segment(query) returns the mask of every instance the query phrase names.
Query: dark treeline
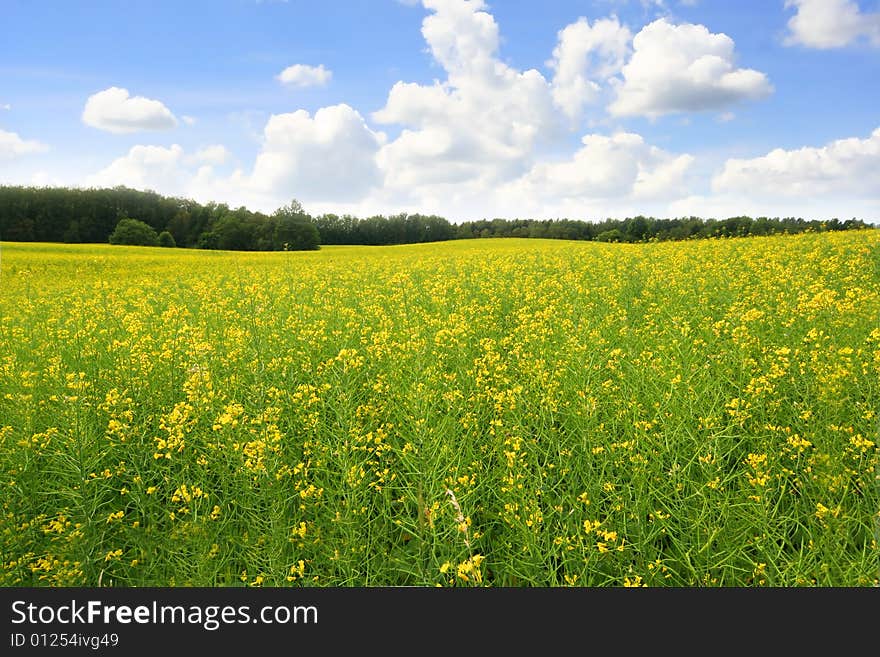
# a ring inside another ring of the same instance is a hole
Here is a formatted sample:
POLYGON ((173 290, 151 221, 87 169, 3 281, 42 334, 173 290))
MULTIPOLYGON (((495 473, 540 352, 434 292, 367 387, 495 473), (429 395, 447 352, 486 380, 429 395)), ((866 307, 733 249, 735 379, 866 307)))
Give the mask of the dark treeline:
POLYGON ((315 249, 320 244, 381 245, 415 243, 459 239, 506 237, 635 242, 846 230, 872 227, 859 219, 805 220, 801 218, 735 217, 721 219, 692 217, 667 219, 640 216, 592 222, 577 220, 497 219, 469 221, 454 225, 440 216, 415 214, 379 215, 363 219, 347 215, 326 214, 312 217, 295 200, 270 215, 216 203, 201 204, 189 199, 163 196, 151 191, 139 191, 124 187, 100 189, 0 186, 0 240, 82 243, 106 243, 122 219, 135 219, 149 225, 158 235, 166 231, 173 238, 166 241, 179 247, 254 251, 315 249))
POLYGON ((841 221, 837 217, 827 221, 807 220, 792 217, 778 218, 740 216, 723 219, 691 217, 671 219, 658 219, 651 217, 638 216, 624 219, 609 219, 599 222, 589 222, 568 219, 546 220, 522 219, 513 220, 499 219, 464 222, 456 227, 456 238, 512 237, 602 241, 607 242, 636 242, 678 240, 719 237, 732 237, 768 235, 781 233, 794 234, 810 231, 816 232, 846 230, 871 227, 863 221, 856 219, 841 221))
POLYGON ((319 243, 317 231, 312 220, 296 201, 279 209, 271 215, 211 202, 203 205, 189 199, 162 196, 152 191, 139 191, 124 187, 94 189, 0 186, 0 239, 11 241, 26 241, 81 243, 106 243, 122 219, 134 219, 145 223, 157 233, 169 232, 178 247, 259 251, 316 249, 319 243))
POLYGON ((335 245, 386 245, 442 241, 457 238, 456 228, 445 219, 434 215, 400 214, 387 217, 379 215, 363 219, 348 215, 324 214, 313 219, 319 233, 322 244, 335 245))

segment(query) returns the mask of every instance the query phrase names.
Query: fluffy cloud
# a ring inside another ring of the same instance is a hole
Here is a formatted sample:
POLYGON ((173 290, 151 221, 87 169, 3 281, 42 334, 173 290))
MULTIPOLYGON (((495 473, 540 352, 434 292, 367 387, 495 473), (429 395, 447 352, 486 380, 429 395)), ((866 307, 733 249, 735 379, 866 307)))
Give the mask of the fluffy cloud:
POLYGON ((184 150, 180 145, 175 144, 167 148, 159 146, 135 145, 125 156, 118 158, 105 168, 87 178, 87 184, 96 187, 112 187, 118 185, 123 185, 137 189, 152 189, 167 194, 177 194, 182 192, 184 187, 184 179, 181 168, 184 163, 184 150))
POLYGON ((789 33, 784 40, 787 45, 801 45, 812 48, 825 49, 843 47, 863 37, 876 46, 880 46, 880 12, 861 12, 857 3, 852 0, 786 0, 785 7, 795 7, 796 13, 788 20, 789 33))
POLYGON ((712 180, 712 194, 687 196, 669 205, 669 214, 675 216, 697 216, 723 218, 739 215, 781 217, 793 216, 821 220, 836 217, 844 219, 855 216, 867 221, 880 221, 880 127, 866 138, 850 138, 837 140, 820 147, 806 147, 790 150, 776 149, 763 156, 749 159, 729 159, 712 180))
POLYGON ((722 109, 737 101, 762 98, 772 93, 772 87, 764 74, 751 69, 734 68, 734 41, 724 34, 712 34, 702 25, 687 24, 675 25, 662 18, 644 27, 633 39, 633 56, 622 69, 623 80, 619 82, 617 98, 609 107, 611 114, 619 116, 643 115, 653 117, 671 113, 722 109))
MULTIPOLYGON (((446 78, 427 85, 400 81, 390 90, 385 105, 371 116, 375 122, 403 127, 393 142, 371 128, 358 112, 344 104, 319 109, 313 114, 303 110, 271 116, 262 130, 261 145, 251 168, 218 177, 214 168, 232 159, 225 147, 216 144, 187 155, 180 146, 137 146, 88 179, 91 185, 125 185, 200 198, 218 198, 268 210, 296 197, 314 211, 353 211, 357 213, 403 210, 435 211, 455 220, 503 212, 512 216, 526 209, 534 216, 548 216, 555 210, 566 212, 614 199, 637 202, 666 198, 680 188, 692 162, 690 156, 669 154, 645 143, 640 136, 628 133, 584 136, 581 147, 570 159, 542 160, 548 149, 558 152, 586 105, 597 100, 598 86, 609 89, 609 80, 619 73, 630 51, 631 32, 614 17, 592 22, 581 19, 560 31, 550 66, 555 73, 551 83, 538 70, 517 70, 499 59, 499 28, 482 0, 422 0, 429 12, 422 22, 422 34, 435 61, 443 68, 446 78)), ((299 66, 287 68, 278 78, 292 85, 319 79, 321 68, 299 66)))
POLYGON ((669 201, 687 193, 693 159, 690 155, 672 154, 647 144, 641 136, 630 133, 617 133, 610 136, 592 134, 582 137, 582 147, 570 157, 553 160, 538 160, 524 173, 491 186, 469 178, 453 183, 443 183, 440 178, 431 185, 422 184, 413 195, 402 195, 398 188, 387 186, 373 194, 358 206, 329 208, 337 212, 343 211, 361 215, 377 212, 421 211, 440 214, 454 221, 500 216, 544 218, 563 217, 601 218, 627 213, 631 215, 648 213, 663 214, 669 201))
POLYGON ((423 0, 424 7, 436 13, 426 17, 423 22, 422 33, 434 58, 451 75, 471 76, 478 72, 490 75, 497 62, 494 57, 499 41, 498 27, 492 15, 485 11, 486 7, 484 0, 423 0))
POLYGON ((215 144, 199 149, 189 160, 196 163, 215 165, 220 165, 225 163, 232 156, 225 146, 219 144, 215 144))
POLYGON ((619 72, 629 51, 632 35, 628 28, 621 25, 616 17, 594 21, 592 27, 587 19, 583 18, 567 26, 558 33, 558 44, 553 52, 553 58, 548 64, 555 72, 552 84, 554 102, 571 120, 579 119, 584 106, 597 101, 602 88, 595 78, 606 81, 619 72))
POLYGON ((381 183, 381 175, 375 158, 384 141, 384 136, 368 128, 361 115, 347 104, 320 108, 313 117, 304 110, 271 116, 264 129, 262 147, 256 159, 252 174, 245 184, 254 191, 280 199, 296 198, 305 201, 322 199, 344 201, 361 198, 373 187, 381 183))
POLYGON ((377 154, 384 141, 384 136, 369 129, 359 114, 346 104, 319 109, 313 117, 303 110, 270 116, 263 133, 263 142, 250 173, 238 169, 227 175, 218 175, 215 167, 228 162, 232 157, 226 147, 217 143, 187 155, 179 144, 168 146, 135 145, 126 154, 86 179, 88 185, 99 187, 123 185, 138 189, 152 189, 165 194, 180 195, 203 200, 222 200, 258 209, 272 209, 294 197, 305 202, 326 201, 338 204, 363 198, 372 188, 381 184, 382 176, 376 161, 377 154))
POLYGON ((329 82, 332 76, 332 71, 328 70, 322 64, 316 67, 300 64, 295 64, 284 69, 276 78, 281 82, 292 87, 299 87, 322 86, 329 82))
POLYGON ((880 223, 880 199, 862 199, 816 198, 804 200, 781 197, 764 197, 746 194, 730 194, 692 195, 678 200, 668 205, 665 212, 666 216, 693 216, 722 219, 735 216, 768 217, 799 217, 809 220, 826 220, 836 217, 840 219, 855 217, 868 222, 880 223))
POLYGON ((518 71, 498 60, 499 29, 494 19, 486 10, 483 0, 424 0, 425 7, 432 11, 423 21, 422 33, 434 58, 447 73, 446 80, 429 85, 401 82, 394 85, 383 108, 371 116, 381 124, 402 124, 405 128, 397 139, 383 147, 378 159, 385 173, 385 186, 415 200, 481 190, 518 176, 528 170, 536 144, 560 133, 561 116, 554 107, 550 84, 537 70, 518 71), (454 191, 449 187, 457 184, 463 186, 454 191))
POLYGON ((7 131, 0 129, 0 161, 14 159, 20 156, 31 154, 44 152, 48 150, 47 145, 35 140, 24 140, 16 133, 7 131))
POLYGON ((125 88, 111 87, 88 97, 81 119, 86 124, 99 129, 114 133, 128 133, 147 130, 163 130, 174 128, 177 124, 176 118, 166 106, 159 101, 139 96, 131 97, 125 88))
MULTIPOLYGON (((312 212, 349 212, 359 215, 405 211, 437 212, 454 221, 496 216, 597 218, 643 214, 662 216, 702 215, 834 216, 831 212, 855 212, 867 219, 880 215, 880 128, 865 139, 845 139, 819 147, 774 151, 754 159, 732 159, 716 172, 709 194, 709 172, 689 154, 661 150, 630 131, 584 135, 579 146, 567 145, 588 107, 615 98, 608 111, 614 116, 656 116, 676 112, 717 110, 719 122, 735 118, 729 104, 766 95, 773 90, 763 73, 735 67, 733 41, 724 34, 712 34, 703 25, 674 25, 662 19, 648 25, 635 37, 614 17, 589 22, 583 18, 561 30, 549 66, 554 76, 549 80, 536 70, 518 70, 499 59, 499 28, 482 0, 422 0, 429 11, 421 26, 428 50, 444 73, 431 84, 398 81, 390 90, 384 106, 369 117, 377 124, 395 125, 395 138, 389 141, 348 104, 272 115, 258 135, 262 143, 251 168, 219 176, 215 169, 233 160, 226 148, 216 144, 188 154, 180 147, 137 146, 89 179, 90 184, 132 186, 270 211, 296 197, 312 212)), ((5 134, 0 131, 0 157, 5 134)))
MULTIPOLYGON (((482 0, 423 0, 429 12, 421 28, 432 57, 445 70, 446 78, 427 85, 400 81, 391 88, 385 106, 371 116, 378 123, 404 126, 398 137, 379 148, 376 160, 384 179, 362 198, 350 194, 348 200, 355 206, 391 211, 395 208, 439 212, 452 219, 530 212, 531 216, 552 216, 552 212, 580 213, 620 201, 639 203, 667 200, 683 190, 693 159, 690 155, 670 154, 646 143, 639 134, 585 135, 580 149, 568 159, 544 160, 546 148, 558 149, 587 104, 596 101, 609 80, 619 73, 630 51, 631 32, 614 17, 591 22, 583 18, 561 30, 550 63, 555 75, 550 82, 538 70, 517 70, 498 59, 499 28, 482 0)), ((261 153, 252 180, 265 180, 268 189, 280 187, 263 166, 287 157, 290 145, 272 149, 280 154, 261 153)), ((279 141, 267 135, 266 144, 279 141)))
POLYGON ((188 155, 180 145, 174 144, 168 147, 148 145, 137 145, 99 171, 86 177, 85 185, 96 187, 111 187, 120 185, 143 190, 154 190, 162 194, 187 197, 201 202, 222 201, 237 207, 241 205, 259 209, 259 198, 249 193, 246 177, 238 169, 230 175, 219 176, 214 166, 227 162, 231 155, 223 145, 213 145, 188 155))
POLYGON ((712 181, 713 190, 722 193, 734 192, 772 196, 806 198, 836 195, 880 199, 880 127, 865 139, 850 138, 834 141, 822 147, 806 147, 795 150, 776 149, 761 157, 750 159, 729 159, 723 169, 712 181))
POLYGON ((675 156, 646 143, 640 135, 622 132, 609 136, 589 134, 582 138, 582 147, 570 159, 559 162, 544 162, 537 164, 522 178, 513 184, 513 188, 519 188, 524 195, 550 200, 557 199, 586 199, 628 198, 650 200, 675 196, 681 193, 685 176, 694 159, 689 155, 675 156))

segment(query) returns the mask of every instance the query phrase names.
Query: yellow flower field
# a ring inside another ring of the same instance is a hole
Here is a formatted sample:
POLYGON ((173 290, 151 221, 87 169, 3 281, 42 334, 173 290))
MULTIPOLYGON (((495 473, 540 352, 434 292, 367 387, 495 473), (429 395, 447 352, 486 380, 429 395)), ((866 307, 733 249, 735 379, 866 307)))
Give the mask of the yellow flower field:
POLYGON ((487 239, 398 247, 325 247, 316 252, 235 253, 105 246, 2 243, 0 250, 0 584, 7 586, 368 586, 873 586, 878 584, 878 412, 880 408, 880 230, 644 244, 487 239))

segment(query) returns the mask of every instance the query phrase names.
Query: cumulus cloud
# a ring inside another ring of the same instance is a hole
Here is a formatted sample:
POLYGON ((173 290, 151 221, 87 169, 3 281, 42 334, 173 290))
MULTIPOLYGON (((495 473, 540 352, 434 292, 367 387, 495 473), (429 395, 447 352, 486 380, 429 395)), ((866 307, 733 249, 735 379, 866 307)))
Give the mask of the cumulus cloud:
POLYGON ((223 164, 232 156, 226 147, 220 144, 215 144, 199 149, 196 153, 189 158, 191 162, 215 165, 219 165, 223 164))
POLYGON ((385 174, 385 186, 415 199, 463 193, 463 189, 479 190, 520 175, 530 168, 535 145, 561 132, 561 118, 554 106, 550 83, 536 70, 518 71, 498 59, 499 29, 482 0, 424 0, 424 6, 432 12, 423 20, 422 32, 433 58, 446 71, 446 79, 429 85, 398 81, 391 90, 384 107, 371 116, 380 124, 401 124, 405 128, 397 139, 383 147, 378 159, 385 174), (453 191, 449 186, 465 185, 453 191))
POLYGON ((856 216, 867 221, 880 221, 880 127, 865 138, 848 138, 836 140, 818 148, 810 146, 792 150, 776 149, 760 157, 728 159, 720 171, 712 179, 711 194, 690 194, 670 204, 669 213, 675 216, 691 215, 721 218, 741 215, 779 217, 795 216, 810 219, 848 218, 856 216))
POLYGON ((26 140, 21 138, 17 133, 7 131, 0 129, 0 161, 14 159, 24 155, 39 153, 47 151, 49 147, 47 145, 36 140, 26 140))
POLYGON ((812 48, 826 49, 843 47, 863 38, 867 39, 873 46, 880 46, 880 12, 862 12, 854 0, 786 0, 785 8, 795 7, 795 13, 788 22, 789 32, 784 41, 785 45, 800 45, 812 48))
POLYGON ((553 52, 553 57, 548 64, 555 72, 552 83, 554 103, 572 120, 578 119, 584 107, 598 100, 601 90, 600 83, 608 80, 620 71, 629 52, 632 35, 627 27, 621 25, 616 17, 597 20, 591 25, 585 17, 567 26, 558 33, 558 43, 553 52))
POLYGON ((693 159, 690 155, 673 155, 646 143, 639 134, 621 132, 610 136, 587 134, 581 140, 583 145, 570 159, 558 162, 542 162, 537 164, 522 178, 514 183, 525 195, 541 197, 547 200, 563 198, 583 199, 632 198, 651 200, 678 195, 693 159))
POLYGON ((641 136, 629 133, 584 136, 581 147, 572 157, 545 161, 548 146, 558 151, 575 121, 623 66, 630 51, 631 32, 614 17, 593 22, 581 19, 558 32, 558 44, 548 65, 555 71, 551 82, 536 70, 518 70, 503 62, 498 55, 500 37, 498 25, 482 0, 423 0, 430 13, 423 19, 422 32, 434 61, 445 71, 445 78, 429 84, 398 81, 389 92, 385 105, 370 116, 376 123, 403 126, 397 138, 385 144, 375 138, 357 114, 348 107, 347 119, 357 134, 363 135, 363 148, 345 156, 346 162, 364 162, 348 179, 346 198, 341 198, 332 174, 307 171, 300 164, 308 160, 327 161, 310 153, 320 111, 313 120, 303 111, 272 118, 265 131, 264 145, 249 180, 264 192, 307 199, 304 190, 312 190, 316 199, 308 205, 319 209, 323 200, 337 202, 336 211, 371 208, 369 212, 406 209, 440 213, 455 220, 481 214, 530 212, 534 216, 546 216, 555 211, 572 212, 622 200, 637 203, 667 199, 682 191, 694 158, 687 154, 670 154, 646 143, 641 136))
POLYGON ((273 195, 279 199, 294 197, 304 201, 319 199, 345 201, 360 198, 371 188, 381 183, 381 175, 376 160, 376 156, 385 139, 383 134, 372 131, 366 124, 362 116, 347 104, 320 108, 313 117, 304 110, 270 116, 263 133, 263 143, 247 185, 257 192, 273 195))
POLYGON ((43 187, 63 186, 63 182, 59 179, 45 171, 41 170, 33 173, 29 180, 30 186, 43 187))
POLYGON ((776 149, 761 157, 749 159, 728 159, 722 171, 711 181, 715 192, 734 192, 803 198, 838 195, 880 199, 880 127, 868 137, 840 139, 821 147, 805 147, 794 150, 776 149))
POLYGON ((82 114, 82 121, 90 126, 113 133, 128 133, 151 130, 165 130, 173 128, 177 125, 177 119, 165 105, 159 101, 139 96, 131 96, 126 88, 111 87, 89 97, 82 114))
POLYGON ((328 70, 322 64, 316 67, 302 64, 295 64, 284 69, 276 78, 284 84, 294 87, 301 87, 322 86, 328 83, 332 76, 332 71, 328 70))
POLYGON ((734 67, 734 41, 725 34, 712 34, 705 26, 692 24, 675 25, 662 18, 644 27, 633 39, 633 55, 622 70, 622 80, 618 82, 617 99, 608 107, 611 114, 618 116, 632 116, 639 115, 655 117, 670 113, 714 110, 723 108, 738 101, 763 98, 773 90, 765 74, 755 70, 734 67))
POLYGON ((388 185, 372 194, 363 204, 344 209, 355 214, 420 210, 440 214, 454 221, 498 216, 544 218, 564 217, 602 218, 621 214, 662 214, 670 200, 687 193, 694 158, 690 155, 670 153, 650 145, 639 134, 617 133, 609 136, 594 134, 584 135, 580 149, 571 156, 551 160, 539 158, 524 174, 490 185, 483 184, 478 180, 466 178, 454 183, 444 183, 439 179, 431 185, 420 184, 411 195, 402 194, 399 188, 388 185))
POLYGON ((249 195, 246 178, 239 169, 228 175, 219 175, 214 167, 228 161, 230 154, 223 145, 212 145, 188 155, 178 143, 168 147, 149 145, 137 145, 102 169, 86 177, 85 185, 96 187, 112 187, 120 185, 142 190, 153 190, 163 194, 191 198, 201 202, 222 201, 237 207, 243 205, 257 209, 259 198, 249 195))
POLYGON ((142 145, 133 146, 126 155, 116 159, 108 166, 87 178, 87 185, 98 187, 110 187, 122 185, 137 189, 151 189, 170 194, 180 193, 184 186, 184 177, 181 173, 184 162, 184 151, 181 146, 174 144, 169 147, 142 145))
MULTIPOLYGON (((549 65, 555 74, 551 82, 535 69, 518 70, 499 59, 500 30, 483 0, 422 0, 428 14, 422 22, 422 34, 432 57, 446 75, 430 84, 399 81, 390 89, 384 106, 370 116, 374 122, 402 127, 394 140, 371 128, 359 112, 344 104, 321 108, 312 114, 304 110, 272 115, 262 128, 260 148, 250 168, 219 176, 214 168, 233 159, 223 145, 212 145, 188 154, 179 146, 137 146, 88 179, 91 185, 125 185, 202 198, 218 197, 265 210, 296 197, 314 211, 388 212, 401 210, 437 212, 454 220, 497 213, 516 214, 527 209, 535 217, 626 200, 634 203, 667 198, 681 188, 693 158, 656 149, 636 134, 586 135, 575 154, 545 162, 546 152, 560 152, 587 104, 597 102, 595 84, 610 92, 610 79, 619 74, 630 51, 631 32, 614 17, 593 21, 581 19, 561 30, 549 65)), ((287 84, 302 83, 323 67, 288 67, 287 84)))
POLYGON ((666 207, 666 216, 693 216, 722 219, 737 216, 764 217, 798 217, 810 220, 827 220, 832 218, 847 219, 853 216, 868 222, 880 223, 880 199, 826 198, 817 197, 807 200, 794 198, 761 196, 745 194, 728 193, 728 194, 691 195, 673 202, 666 207))

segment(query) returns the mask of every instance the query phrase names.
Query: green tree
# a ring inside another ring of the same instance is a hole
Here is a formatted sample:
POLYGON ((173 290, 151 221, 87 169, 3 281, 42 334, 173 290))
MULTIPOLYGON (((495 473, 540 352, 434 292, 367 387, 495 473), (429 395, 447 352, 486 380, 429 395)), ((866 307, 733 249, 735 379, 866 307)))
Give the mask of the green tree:
POLYGON ((77 243, 81 242, 79 222, 73 219, 62 236, 62 241, 66 243, 77 243))
POLYGON ((137 219, 123 218, 118 223, 113 233, 109 237, 110 244, 127 245, 154 246, 158 246, 159 242, 157 233, 151 226, 137 219))
POLYGON ((602 242, 620 242, 625 241, 623 233, 619 229, 615 228, 608 230, 604 231, 598 234, 595 239, 602 242))
POLYGON ((158 236, 158 245, 162 247, 171 248, 176 247, 176 242, 172 234, 168 231, 162 231, 158 236))
POLYGON ((320 236, 316 226, 299 201, 293 199, 289 204, 277 209, 272 216, 275 226, 273 238, 273 248, 277 250, 315 250, 319 248, 320 236))
POLYGON ((233 213, 229 213, 221 217, 215 224, 212 231, 216 237, 216 248, 223 250, 253 250, 253 236, 251 226, 242 221, 240 217, 233 213))
POLYGON ((280 217, 276 226, 274 238, 274 244, 277 249, 290 251, 299 250, 315 250, 319 248, 319 234, 317 228, 309 221, 285 217, 280 217))

